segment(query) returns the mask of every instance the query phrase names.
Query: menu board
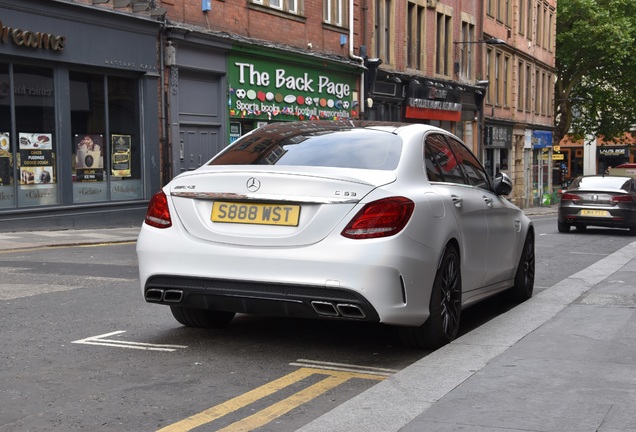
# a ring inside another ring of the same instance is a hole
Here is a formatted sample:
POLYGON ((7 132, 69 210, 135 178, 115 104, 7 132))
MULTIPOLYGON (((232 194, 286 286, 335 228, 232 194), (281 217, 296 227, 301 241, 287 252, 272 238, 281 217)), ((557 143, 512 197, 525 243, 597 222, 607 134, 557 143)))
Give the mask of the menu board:
POLYGON ((53 174, 54 172, 54 156, 52 138, 52 134, 48 133, 19 133, 20 179, 20 184, 25 185, 47 184, 55 182, 53 174))
POLYGON ((103 135, 95 134, 75 134, 74 138, 75 152, 75 177, 74 181, 79 182, 95 182, 104 180, 103 151, 104 146, 103 139, 103 135))
POLYGON ((131 177, 131 135, 122 135, 114 134, 111 136, 112 154, 112 175, 122 177, 131 177))

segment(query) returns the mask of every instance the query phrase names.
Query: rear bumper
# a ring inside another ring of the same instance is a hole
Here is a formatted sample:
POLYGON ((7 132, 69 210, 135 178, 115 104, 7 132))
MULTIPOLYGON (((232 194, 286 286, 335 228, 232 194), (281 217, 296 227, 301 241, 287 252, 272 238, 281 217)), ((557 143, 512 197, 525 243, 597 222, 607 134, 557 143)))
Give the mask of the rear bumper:
POLYGON ((160 230, 143 224, 137 244, 137 249, 142 295, 149 302, 170 305, 264 315, 359 320, 397 325, 418 326, 428 319, 430 294, 439 259, 439 252, 417 243, 406 237, 384 241, 377 239, 358 241, 335 236, 318 243, 302 247, 284 248, 246 247, 207 242, 191 237, 178 226, 160 230))
POLYGON ((610 210, 604 209, 598 209, 610 211, 611 217, 603 217, 581 216, 580 214, 580 209, 560 208, 558 214, 558 221, 561 223, 565 223, 573 225, 585 225, 605 227, 616 228, 627 228, 636 227, 636 213, 630 210, 614 209, 610 210))
POLYGON ((178 306, 253 314, 307 318, 329 318, 379 322, 379 316, 371 304, 362 296, 350 290, 288 284, 261 283, 246 281, 183 277, 157 275, 150 278, 145 285, 144 296, 147 302, 178 306))

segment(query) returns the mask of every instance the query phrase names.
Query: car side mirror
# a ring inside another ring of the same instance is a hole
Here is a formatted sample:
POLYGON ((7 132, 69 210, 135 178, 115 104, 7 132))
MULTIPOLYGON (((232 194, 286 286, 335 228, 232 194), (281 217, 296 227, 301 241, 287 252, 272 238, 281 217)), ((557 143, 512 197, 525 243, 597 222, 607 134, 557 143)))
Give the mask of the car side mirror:
POLYGON ((509 195, 512 191, 513 185, 511 180, 507 174, 500 172, 495 175, 494 180, 494 190, 497 195, 509 195))

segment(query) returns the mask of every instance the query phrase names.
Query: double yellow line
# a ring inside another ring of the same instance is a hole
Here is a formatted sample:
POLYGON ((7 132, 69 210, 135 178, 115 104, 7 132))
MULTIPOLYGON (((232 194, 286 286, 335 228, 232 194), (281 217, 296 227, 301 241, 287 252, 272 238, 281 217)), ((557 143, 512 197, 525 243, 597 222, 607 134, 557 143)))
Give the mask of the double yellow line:
POLYGON ((374 380, 381 381, 387 377, 378 375, 353 372, 327 371, 322 369, 304 368, 298 370, 230 400, 161 429, 157 432, 185 432, 213 421, 264 398, 313 375, 327 375, 324 379, 256 413, 219 430, 218 432, 245 432, 253 430, 266 424, 307 402, 353 378, 374 380))

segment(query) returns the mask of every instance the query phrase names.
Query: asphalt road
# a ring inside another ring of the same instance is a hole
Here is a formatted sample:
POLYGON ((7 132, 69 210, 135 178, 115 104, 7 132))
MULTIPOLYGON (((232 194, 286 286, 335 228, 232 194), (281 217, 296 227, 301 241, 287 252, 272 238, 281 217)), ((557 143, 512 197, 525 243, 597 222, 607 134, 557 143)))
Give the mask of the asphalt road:
MULTIPOLYGON (((0 301, 2 306, 0 344, 0 431, 149 431, 224 430, 293 431, 428 353, 402 347, 391 329, 380 325, 240 316, 225 330, 197 330, 181 327, 172 317, 167 307, 145 303, 141 297, 133 244, 42 249, 1 253, 0 267, 0 301)), ((534 218, 537 236, 536 291, 544 289, 621 248, 634 239, 620 231, 588 229, 585 233, 558 234, 554 217, 534 218)), ((502 298, 496 298, 464 311, 462 333, 513 306, 502 298)))

